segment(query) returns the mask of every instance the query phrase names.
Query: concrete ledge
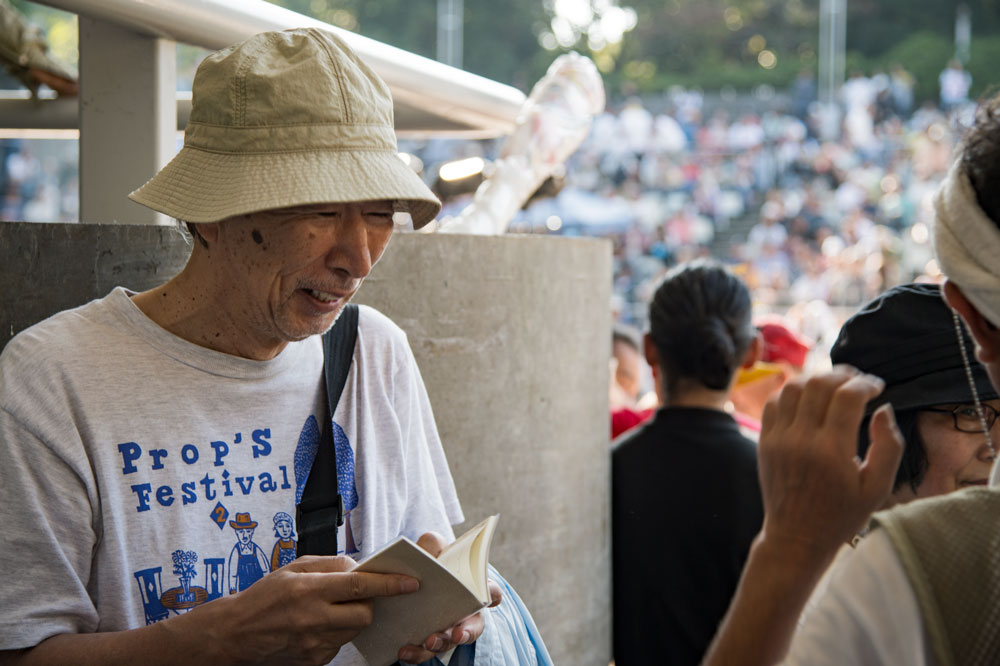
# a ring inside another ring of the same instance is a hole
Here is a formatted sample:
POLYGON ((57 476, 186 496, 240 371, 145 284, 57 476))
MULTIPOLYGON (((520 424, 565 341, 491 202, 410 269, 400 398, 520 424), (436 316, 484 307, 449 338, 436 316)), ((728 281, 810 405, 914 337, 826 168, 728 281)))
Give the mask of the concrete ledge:
POLYGON ((0 350, 18 332, 64 309, 75 307, 107 294, 113 287, 120 285, 140 291, 162 284, 182 269, 190 250, 174 227, 141 225, 0 222, 0 350))

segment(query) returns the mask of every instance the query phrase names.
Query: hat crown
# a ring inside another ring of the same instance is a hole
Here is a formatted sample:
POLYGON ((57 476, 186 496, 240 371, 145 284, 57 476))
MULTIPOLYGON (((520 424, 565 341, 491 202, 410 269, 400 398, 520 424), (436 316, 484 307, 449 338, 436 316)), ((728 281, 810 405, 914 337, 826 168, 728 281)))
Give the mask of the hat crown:
MULTIPOLYGON (((329 32, 312 28, 258 34, 238 44, 209 55, 199 66, 194 79, 189 127, 202 125, 218 129, 257 130, 264 128, 323 128, 326 137, 339 126, 345 129, 345 137, 352 146, 370 136, 375 146, 384 147, 386 131, 393 134, 393 111, 391 94, 385 82, 351 50, 341 38, 329 32), (349 131, 361 127, 368 128, 367 132, 349 131)), ((207 140, 219 145, 198 147, 224 150, 238 148, 225 134, 187 131, 186 138, 202 144, 207 140)), ((296 136, 309 142, 308 131, 282 135, 285 146, 274 146, 275 150, 311 147, 294 145, 296 136)))
MULTIPOLYGON (((957 335, 961 335, 967 352, 971 354, 974 344, 963 325, 956 334, 951 312, 943 300, 938 285, 908 284, 891 288, 865 305, 845 323, 831 351, 831 362, 848 364, 885 379, 886 389, 879 398, 869 403, 868 412, 883 402, 890 401, 896 409, 910 409, 923 406, 972 400, 957 335)), ((971 369, 979 393, 985 399, 992 399, 996 394, 983 367, 973 362, 971 369)))
POLYGON ((187 222, 218 222, 237 215, 314 204, 392 200, 396 211, 411 213, 414 228, 419 228, 437 215, 441 204, 419 176, 398 158, 391 95, 385 83, 336 34, 313 28, 263 33, 207 57, 199 67, 194 80, 193 101, 182 150, 147 183, 129 195, 136 202, 187 222))

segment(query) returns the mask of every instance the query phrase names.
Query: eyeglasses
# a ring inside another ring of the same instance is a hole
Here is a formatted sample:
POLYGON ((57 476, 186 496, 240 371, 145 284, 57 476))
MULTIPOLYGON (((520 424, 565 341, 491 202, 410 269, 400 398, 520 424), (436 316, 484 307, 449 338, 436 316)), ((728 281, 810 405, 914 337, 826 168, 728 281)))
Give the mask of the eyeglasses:
MULTIPOLYGON (((952 414, 955 429, 962 432, 973 433, 983 433, 983 424, 980 420, 975 405, 959 405, 951 409, 939 408, 924 408, 919 411, 952 414)), ((991 430, 1000 415, 997 409, 988 404, 982 403, 981 407, 987 430, 991 430)))

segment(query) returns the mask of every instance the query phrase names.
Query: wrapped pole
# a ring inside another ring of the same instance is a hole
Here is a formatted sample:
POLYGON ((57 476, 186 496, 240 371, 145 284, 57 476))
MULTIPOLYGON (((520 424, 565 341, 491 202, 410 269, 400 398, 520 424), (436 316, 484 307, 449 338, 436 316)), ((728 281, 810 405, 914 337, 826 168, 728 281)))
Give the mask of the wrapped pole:
POLYGON ((543 78, 536 83, 518 116, 515 130, 506 140, 489 176, 478 188, 471 203, 458 215, 441 220, 439 232, 491 235, 504 233, 517 212, 545 180, 555 172, 586 138, 593 118, 605 108, 605 93, 603 83, 594 63, 588 58, 573 52, 561 56, 554 61, 543 78))

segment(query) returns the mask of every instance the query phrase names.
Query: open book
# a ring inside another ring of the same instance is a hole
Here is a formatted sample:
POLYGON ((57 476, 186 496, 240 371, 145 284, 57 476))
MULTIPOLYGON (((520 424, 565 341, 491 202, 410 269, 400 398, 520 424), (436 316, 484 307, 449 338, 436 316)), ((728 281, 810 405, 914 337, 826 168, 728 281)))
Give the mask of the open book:
POLYGON ((458 621, 490 604, 487 576, 489 549, 499 516, 493 515, 472 528, 443 550, 437 560, 406 537, 401 537, 357 565, 353 571, 377 573, 398 573, 412 576, 420 580, 420 588, 416 593, 390 597, 374 598, 373 623, 352 640, 354 645, 371 666, 387 666, 396 661, 399 649, 408 644, 420 644, 431 634, 449 628, 458 621))

